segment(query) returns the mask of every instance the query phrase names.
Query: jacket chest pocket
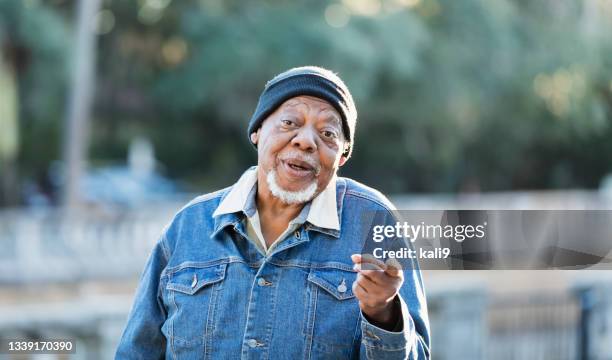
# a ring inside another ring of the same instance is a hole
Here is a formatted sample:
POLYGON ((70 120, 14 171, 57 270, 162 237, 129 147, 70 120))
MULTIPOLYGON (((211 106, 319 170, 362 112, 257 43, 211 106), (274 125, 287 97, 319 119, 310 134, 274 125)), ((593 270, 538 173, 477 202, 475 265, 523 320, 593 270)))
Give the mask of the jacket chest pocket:
POLYGON ((227 264, 223 263, 205 267, 191 266, 185 267, 173 273, 170 277, 166 286, 167 295, 172 305, 168 315, 169 335, 176 346, 202 344, 209 340, 214 328, 218 294, 221 289, 225 277, 227 264))
POLYGON ((358 303, 352 290, 352 286, 357 274, 355 272, 333 268, 325 268, 321 269, 311 269, 307 279, 309 283, 308 290, 308 308, 305 331, 307 338, 311 341, 310 352, 311 358, 350 358, 358 338, 357 333, 360 317, 360 311, 358 303))

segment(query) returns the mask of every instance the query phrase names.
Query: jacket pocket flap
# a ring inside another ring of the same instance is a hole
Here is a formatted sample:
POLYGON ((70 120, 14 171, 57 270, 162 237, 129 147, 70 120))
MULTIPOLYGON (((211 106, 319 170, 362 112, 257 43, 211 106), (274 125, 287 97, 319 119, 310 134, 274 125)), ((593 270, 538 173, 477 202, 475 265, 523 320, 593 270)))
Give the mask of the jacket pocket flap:
POLYGON ((325 268, 323 269, 312 269, 308 276, 308 281, 309 281, 317 285, 339 300, 346 300, 354 297, 352 286, 357 274, 355 272, 331 268, 325 268))
POLYGON ((194 294, 203 287, 224 280, 227 263, 210 266, 204 267, 187 267, 173 273, 168 282, 166 289, 178 291, 190 295, 194 294))

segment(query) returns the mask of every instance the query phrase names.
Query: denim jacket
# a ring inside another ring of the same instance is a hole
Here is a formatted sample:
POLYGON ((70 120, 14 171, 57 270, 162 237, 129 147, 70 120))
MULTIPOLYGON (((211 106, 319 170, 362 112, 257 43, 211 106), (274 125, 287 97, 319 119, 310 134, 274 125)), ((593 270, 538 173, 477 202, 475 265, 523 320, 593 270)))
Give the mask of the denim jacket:
POLYGON ((244 212, 211 216, 232 187, 196 198, 179 211, 164 231, 149 257, 140 281, 128 320, 116 353, 116 359, 335 359, 429 359, 429 328, 423 284, 417 262, 410 270, 404 270, 405 280, 397 299, 401 306, 400 332, 388 331, 371 324, 362 313, 351 287, 357 275, 352 269, 351 254, 360 253, 366 234, 358 223, 363 213, 369 211, 386 212, 388 224, 395 224, 392 204, 380 193, 350 179, 339 177, 336 182, 336 197, 340 231, 321 228, 306 222, 268 254, 264 254, 247 238, 244 212))

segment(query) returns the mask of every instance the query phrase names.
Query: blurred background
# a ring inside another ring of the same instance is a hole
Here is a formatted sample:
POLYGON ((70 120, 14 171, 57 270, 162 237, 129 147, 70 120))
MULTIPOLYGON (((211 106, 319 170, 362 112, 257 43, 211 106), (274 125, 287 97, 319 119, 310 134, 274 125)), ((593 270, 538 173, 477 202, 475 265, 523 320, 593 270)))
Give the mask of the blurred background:
MULTIPOLYGON (((0 337, 31 338, 70 337, 78 339, 76 359, 112 359, 142 267, 164 224, 191 197, 232 184, 247 167, 256 163, 256 153, 247 141, 246 126, 266 81, 287 68, 313 63, 339 73, 352 91, 359 113, 354 154, 340 172, 385 192, 401 209, 612 209, 612 0, 348 0, 336 1, 134 0, 0 0, 0 337)), ((612 273, 585 269, 572 271, 425 271, 435 359, 612 359, 612 273)))

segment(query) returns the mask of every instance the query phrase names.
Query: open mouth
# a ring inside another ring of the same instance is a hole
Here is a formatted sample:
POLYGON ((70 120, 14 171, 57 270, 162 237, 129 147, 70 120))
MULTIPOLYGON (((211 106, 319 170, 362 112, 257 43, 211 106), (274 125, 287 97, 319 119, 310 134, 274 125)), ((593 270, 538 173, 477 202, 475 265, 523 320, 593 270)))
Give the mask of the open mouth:
POLYGON ((288 163, 288 164, 291 168, 295 170, 308 171, 312 170, 311 168, 307 167, 292 163, 288 163))
POLYGON ((287 167, 297 172, 304 173, 309 172, 313 172, 316 170, 313 166, 306 162, 301 160, 295 159, 288 159, 284 161, 287 167))

